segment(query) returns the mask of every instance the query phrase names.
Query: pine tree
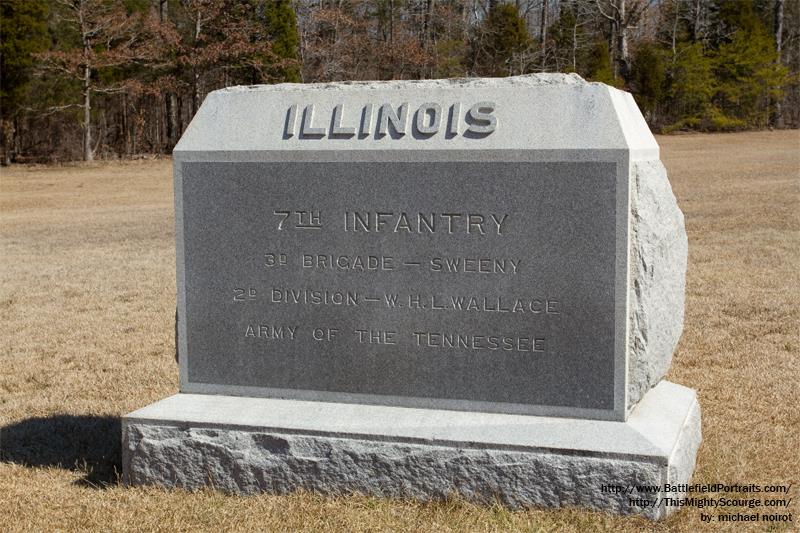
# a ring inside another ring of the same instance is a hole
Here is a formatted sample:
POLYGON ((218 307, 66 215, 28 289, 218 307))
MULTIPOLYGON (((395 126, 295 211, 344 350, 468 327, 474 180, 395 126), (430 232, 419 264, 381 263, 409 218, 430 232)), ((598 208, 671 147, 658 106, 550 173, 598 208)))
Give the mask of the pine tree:
POLYGON ((18 128, 15 123, 29 96, 28 91, 32 71, 36 60, 34 55, 45 50, 48 45, 46 20, 47 16, 47 6, 43 0, 4 0, 0 6, 0 136, 2 136, 3 164, 11 163, 18 128))
POLYGON ((770 106, 783 95, 783 87, 788 79, 788 72, 786 68, 776 63, 776 52, 773 44, 766 34, 759 32, 749 34, 739 31, 732 41, 721 46, 716 57, 715 71, 719 84, 714 100, 723 114, 731 118, 731 124, 740 127, 767 127, 772 110, 770 106))
POLYGON ((648 123, 655 124, 657 120, 657 109, 663 98, 666 79, 666 62, 663 48, 651 42, 642 45, 637 49, 633 57, 630 87, 638 104, 642 110, 648 123))
POLYGON ((721 42, 716 54, 714 66, 714 73, 719 85, 713 100, 720 113, 719 124, 722 129, 753 127, 763 128, 767 126, 774 110, 774 102, 783 97, 783 88, 788 82, 788 69, 779 63, 774 39, 762 21, 752 9, 743 9, 731 12, 730 8, 733 4, 752 5, 741 2, 730 2, 720 14, 727 26, 733 29, 733 35, 721 42))
POLYGON ((594 43, 588 54, 586 77, 592 81, 605 83, 612 86, 621 87, 622 81, 617 78, 615 78, 607 43, 604 39, 597 39, 594 43))
POLYGON ((716 89, 716 82, 712 73, 713 63, 712 59, 705 54, 702 44, 694 43, 680 46, 675 61, 668 74, 670 79, 667 104, 671 111, 671 124, 667 127, 666 131, 688 127, 699 129, 712 129, 710 121, 716 114, 710 101, 716 89))
POLYGON ((475 49, 476 69, 483 75, 503 76, 518 73, 525 70, 524 66, 520 68, 516 67, 514 63, 533 43, 526 27, 524 19, 520 16, 515 4, 494 3, 489 10, 486 19, 473 43, 475 49))
POLYGON ((289 0, 274 0, 267 3, 265 7, 264 16, 266 23, 268 38, 271 44, 271 52, 280 63, 271 74, 276 81, 295 82, 300 82, 299 37, 295 12, 289 0))

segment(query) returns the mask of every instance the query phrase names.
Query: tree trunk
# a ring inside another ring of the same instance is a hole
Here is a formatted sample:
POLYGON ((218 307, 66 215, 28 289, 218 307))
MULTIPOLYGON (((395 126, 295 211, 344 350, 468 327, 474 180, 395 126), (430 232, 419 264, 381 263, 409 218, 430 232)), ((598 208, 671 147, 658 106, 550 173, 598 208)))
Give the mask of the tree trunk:
POLYGON ((130 155, 130 129, 128 117, 128 97, 127 92, 123 92, 122 95, 122 131, 124 147, 123 148, 123 153, 127 159, 130 155))
MULTIPOLYGON (((193 81, 192 104, 192 117, 196 114, 200 104, 200 74, 197 69, 197 67, 193 67, 193 81)), ((202 22, 200 9, 199 8, 196 14, 195 29, 194 42, 197 43, 202 29, 202 22)))
POLYGON ((779 61, 781 60, 782 44, 784 5, 784 0, 775 0, 775 33, 776 47, 779 61))
POLYGON ((542 0, 542 6, 540 24, 540 35, 541 43, 540 47, 541 61, 541 71, 546 73, 546 41, 548 6, 547 0, 542 0))
POLYGON ((91 92, 92 88, 91 83, 91 34, 87 26, 87 22, 85 18, 86 8, 85 2, 81 0, 80 4, 76 7, 83 49, 83 55, 82 57, 84 70, 82 79, 83 85, 82 91, 83 99, 83 157, 84 161, 89 161, 93 160, 93 152, 91 144, 92 140, 91 131, 91 92))
POLYGON ((619 65, 617 51, 617 47, 619 27, 617 19, 610 20, 610 39, 608 43, 609 54, 613 77, 617 78, 619 74, 619 65))
POLYGON ((14 127, 11 120, 0 120, 0 134, 2 134, 3 150, 3 156, 2 165, 6 166, 10 165, 12 160, 11 153, 13 143, 14 127))
POLYGON ((572 54, 572 64, 573 72, 577 72, 577 50, 578 46, 577 39, 577 23, 573 25, 572 54))
POLYGON ((176 98, 176 104, 175 108, 176 112, 176 128, 175 145, 177 142, 182 135, 184 128, 184 100, 179 94, 176 98))
POLYGON ((617 51, 617 57, 619 65, 617 74, 621 75, 626 80, 628 76, 629 59, 627 33, 626 6, 626 0, 619 0, 618 11, 617 51))
MULTIPOLYGON (((777 56, 777 62, 780 66, 782 62, 782 37, 783 29, 784 7, 784 0, 775 0, 775 36, 777 56)), ((780 128, 784 127, 784 122, 782 110, 782 103, 780 99, 777 99, 775 106, 775 125, 780 128)))
POLYGON ((390 48, 393 44, 394 40, 394 8, 395 10, 394 0, 389 0, 389 40, 390 48))
POLYGON ((90 69, 88 64, 84 65, 83 96, 83 137, 84 161, 92 161, 93 159, 91 128, 91 90, 90 69))
POLYGON ((422 43, 423 49, 427 50, 430 39, 430 32, 432 15, 434 0, 426 0, 426 5, 423 16, 423 24, 422 43))
POLYGON ((10 152, 11 158, 11 162, 17 162, 19 157, 22 152, 22 137, 19 132, 24 130, 20 126, 20 120, 22 120, 19 115, 14 115, 11 125, 12 130, 11 133, 11 148, 10 152))
POLYGON ((3 144, 3 155, 2 166, 8 166, 11 164, 10 149, 10 143, 8 139, 9 136, 6 130, 6 124, 4 120, 2 124, 3 144))
POLYGON ((679 3, 675 1, 674 6, 674 15, 672 31, 672 63, 675 64, 677 56, 677 32, 679 20, 679 3))
POLYGON ((165 93, 166 125, 166 152, 171 152, 177 141, 178 134, 177 113, 177 103, 175 94, 172 92, 165 93))
POLYGON ((155 96, 151 98, 152 103, 151 108, 153 112, 154 134, 154 139, 151 148, 151 152, 161 151, 163 139, 162 132, 164 129, 164 118, 161 112, 160 99, 155 96))
POLYGON ((193 75, 192 105, 192 117, 196 114, 199 108, 200 102, 200 77, 199 73, 195 68, 193 75))
POLYGON ((695 0, 694 13, 692 31, 692 41, 697 43, 700 39, 701 13, 702 6, 701 5, 701 0, 695 0))

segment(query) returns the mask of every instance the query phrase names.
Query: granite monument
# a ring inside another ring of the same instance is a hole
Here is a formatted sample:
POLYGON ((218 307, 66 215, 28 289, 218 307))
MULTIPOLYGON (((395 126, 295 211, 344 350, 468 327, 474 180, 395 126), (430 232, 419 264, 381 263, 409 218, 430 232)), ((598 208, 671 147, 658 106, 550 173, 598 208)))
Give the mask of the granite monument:
POLYGON ((500 79, 236 87, 210 93, 174 151, 177 242, 179 394, 127 415, 123 421, 123 467, 126 482, 195 488, 208 484, 234 492, 313 490, 334 494, 350 492, 429 499, 457 493, 480 502, 496 498, 510 505, 584 506, 659 518, 673 509, 642 503, 659 497, 603 489, 686 482, 690 478, 700 437, 700 414, 694 391, 663 380, 682 330, 687 243, 683 221, 659 157, 659 149, 630 94, 571 75, 537 75, 500 79))

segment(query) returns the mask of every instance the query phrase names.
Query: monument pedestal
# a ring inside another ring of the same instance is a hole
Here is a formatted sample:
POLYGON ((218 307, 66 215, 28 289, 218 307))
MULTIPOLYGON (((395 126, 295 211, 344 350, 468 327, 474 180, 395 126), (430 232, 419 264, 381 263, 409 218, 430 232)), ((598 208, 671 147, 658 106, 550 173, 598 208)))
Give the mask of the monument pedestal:
POLYGON ((664 381, 647 393, 624 422, 274 399, 192 394, 177 394, 123 417, 123 480, 132 485, 152 484, 193 489, 209 486, 236 493, 274 492, 285 493, 301 488, 328 494, 360 493, 377 496, 435 499, 457 494, 469 500, 485 502, 495 499, 509 506, 579 506, 627 514, 640 514, 656 520, 677 509, 664 503, 663 485, 689 482, 701 438, 700 413, 694 390, 664 381))

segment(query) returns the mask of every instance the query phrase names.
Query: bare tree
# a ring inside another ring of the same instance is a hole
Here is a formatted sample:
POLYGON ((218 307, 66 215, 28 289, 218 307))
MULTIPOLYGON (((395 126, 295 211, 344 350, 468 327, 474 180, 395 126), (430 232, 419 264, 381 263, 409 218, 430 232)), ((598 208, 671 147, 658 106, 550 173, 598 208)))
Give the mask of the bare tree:
POLYGON ((57 4, 61 8, 57 13, 58 20, 77 32, 80 40, 80 47, 64 50, 53 50, 40 54, 42 68, 57 71, 81 83, 82 102, 65 104, 52 109, 82 108, 83 158, 87 162, 94 158, 92 127, 92 100, 95 93, 120 93, 125 91, 129 82, 125 80, 117 83, 102 83, 97 76, 98 69, 118 67, 157 56, 158 46, 152 38, 152 23, 144 13, 134 17, 119 3, 100 0, 58 0, 57 4))
POLYGON ((595 0, 598 11, 604 18, 610 21, 612 27, 611 38, 611 45, 613 64, 613 72, 615 77, 628 78, 630 69, 629 38, 629 31, 635 27, 643 14, 655 0, 595 0))

